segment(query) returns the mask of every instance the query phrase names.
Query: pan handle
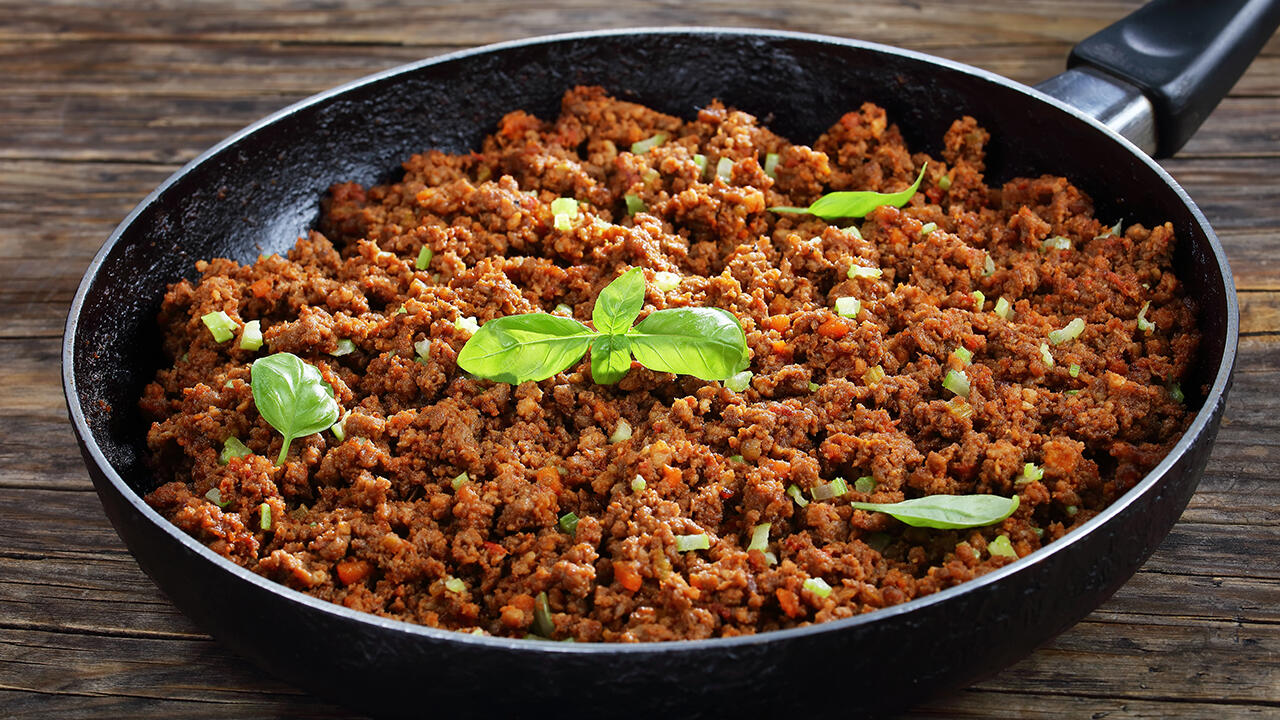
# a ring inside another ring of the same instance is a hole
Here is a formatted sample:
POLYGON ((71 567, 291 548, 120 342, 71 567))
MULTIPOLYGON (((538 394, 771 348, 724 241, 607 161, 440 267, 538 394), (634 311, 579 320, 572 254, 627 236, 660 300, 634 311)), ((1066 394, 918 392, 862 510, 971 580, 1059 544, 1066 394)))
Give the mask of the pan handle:
POLYGON ((1128 16, 1082 41, 1073 49, 1068 60, 1068 71, 1037 85, 1039 89, 1089 113, 1157 157, 1171 157, 1189 139, 1243 73, 1280 24, 1280 0, 1154 0, 1128 16))

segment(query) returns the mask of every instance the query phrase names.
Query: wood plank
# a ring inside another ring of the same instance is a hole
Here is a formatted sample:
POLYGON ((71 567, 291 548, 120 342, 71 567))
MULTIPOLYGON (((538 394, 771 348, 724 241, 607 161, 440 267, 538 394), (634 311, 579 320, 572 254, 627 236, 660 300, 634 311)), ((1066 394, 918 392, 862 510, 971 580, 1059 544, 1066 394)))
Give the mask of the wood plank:
MULTIPOLYGON (((11 159, 42 158, 102 162, 182 163, 241 128, 304 97, 399 62, 366 59, 352 48, 306 48, 312 53, 303 57, 293 45, 281 63, 266 62, 242 45, 227 54, 209 53, 193 65, 176 64, 172 70, 149 74, 135 73, 143 82, 119 83, 89 77, 65 88, 56 76, 46 83, 25 83, 5 90, 7 100, 0 117, 15 141, 0 148, 0 157, 11 159), (232 70, 218 75, 217 57, 232 65, 232 70), (249 73, 234 71, 241 64, 264 67, 249 73), (68 134, 82 139, 78 144, 65 143, 68 134)), ((1227 98, 1183 150, 1180 157, 1213 157, 1280 156, 1280 96, 1227 98)), ((1006 61, 993 69, 1032 83, 1056 72, 1043 62, 1006 61)), ((1058 47, 1053 67, 1059 67, 1066 47, 1058 47)), ((108 62, 100 71, 109 76, 114 66, 108 62)), ((960 54, 959 60, 980 59, 960 54)))
POLYGON ((928 701, 899 716, 896 720, 922 720, 929 718, 1000 720, 1057 720, 1087 718, 1114 720, 1168 720, 1174 718, 1193 720, 1242 720, 1274 717, 1274 707, 1268 704, 1225 705, 1219 702, 1190 702, 1175 697, 1153 701, 1091 695, 1054 695, 1030 691, 1013 693, 993 690, 978 686, 928 701))
POLYGON ((82 1, 24 4, 10 0, 0 5, 6 17, 0 40, 49 39, 149 41, 173 35, 200 42, 238 41, 378 44, 382 45, 459 44, 461 37, 474 45, 573 30, 671 25, 716 25, 814 30, 914 47, 987 43, 997 39, 1006 43, 1072 42, 1084 37, 1136 8, 1136 1, 1060 3, 1038 0, 1000 7, 976 0, 926 5, 906 0, 860 5, 855 13, 813 0, 781 4, 760 2, 708 3, 614 3, 590 0, 557 3, 554 13, 537 4, 481 0, 423 5, 406 2, 385 2, 369 7, 318 7, 306 2, 208 3, 192 6, 173 0, 149 3, 144 7, 113 7, 82 1))

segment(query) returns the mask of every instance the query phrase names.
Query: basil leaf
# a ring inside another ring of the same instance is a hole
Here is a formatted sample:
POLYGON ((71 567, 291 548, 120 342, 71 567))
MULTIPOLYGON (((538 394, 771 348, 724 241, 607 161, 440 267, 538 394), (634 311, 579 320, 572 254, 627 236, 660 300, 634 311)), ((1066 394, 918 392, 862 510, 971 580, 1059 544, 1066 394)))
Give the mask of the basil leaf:
POLYGON ((283 462, 293 439, 321 431, 331 426, 339 418, 339 408, 335 400, 332 387, 324 381, 318 369, 290 353, 281 352, 256 360, 251 367, 251 387, 255 405, 263 418, 283 435, 284 439, 280 454, 276 461, 277 466, 283 462))
POLYGON ((600 335, 595 338, 591 348, 591 372, 594 381, 599 384, 615 384, 624 377, 631 367, 631 357, 627 335, 600 335))
POLYGON ((850 502, 853 508, 887 513, 909 526, 943 529, 955 529, 981 527, 995 524, 1009 517, 1019 507, 1019 497, 1006 498, 994 495, 978 494, 974 495, 933 495, 890 504, 880 503, 850 502))
POLYGON ((808 213, 823 219, 852 218, 863 217, 876 208, 885 205, 900 207, 906 204, 917 191, 923 179, 927 165, 922 167, 916 181, 905 190, 895 193, 882 193, 871 191, 839 191, 826 194, 806 208, 788 207, 769 207, 770 211, 781 213, 808 213))
POLYGON ((744 331, 732 313, 718 308, 680 308, 654 311, 627 334, 635 357, 643 366, 656 371, 692 375, 704 380, 723 380, 749 365, 744 331))
POLYGON ((457 358, 458 366, 478 377, 512 384, 543 380, 571 366, 583 356, 595 334, 585 325, 571 318, 541 313, 506 316, 489 321, 479 328, 465 344, 457 358))
POLYGON ((632 268, 613 281, 601 291, 596 300, 592 315, 592 320, 597 331, 606 334, 621 334, 627 332, 643 307, 645 295, 645 280, 641 268, 632 268))

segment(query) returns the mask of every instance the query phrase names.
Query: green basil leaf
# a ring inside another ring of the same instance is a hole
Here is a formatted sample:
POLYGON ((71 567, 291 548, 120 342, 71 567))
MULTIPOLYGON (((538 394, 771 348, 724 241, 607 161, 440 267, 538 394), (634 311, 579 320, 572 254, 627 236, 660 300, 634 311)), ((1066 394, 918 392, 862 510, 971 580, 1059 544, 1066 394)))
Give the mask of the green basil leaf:
POLYGON ((571 366, 583 356, 595 334, 585 325, 571 318, 541 313, 508 316, 488 321, 476 331, 463 347, 457 358, 458 366, 478 377, 512 384, 543 380, 571 366))
POLYGON ((628 333, 632 352, 642 365, 656 371, 692 375, 704 380, 723 380, 749 365, 745 335, 741 326, 732 314, 720 308, 680 308, 655 311, 628 333))
POLYGON ((592 314, 592 320, 597 331, 606 334, 621 334, 627 332, 643 307, 645 295, 645 280, 641 268, 632 268, 605 287, 598 296, 592 314))
POLYGON ((598 335, 593 342, 591 349, 591 370, 593 379, 596 383, 608 385, 616 383, 626 375, 631 366, 630 344, 627 335, 598 335))
POLYGON ((974 495, 934 495, 893 503, 876 503, 850 502, 853 508, 887 513, 909 526, 942 529, 955 529, 981 527, 995 524, 1009 517, 1019 507, 1019 497, 1006 498, 994 495, 978 494, 974 495))
POLYGON ((905 190, 895 193, 882 193, 871 191, 839 191, 826 194, 806 208, 788 207, 769 207, 770 211, 781 213, 808 213, 824 219, 851 218, 863 217, 876 208, 885 205, 900 207, 906 204, 917 191, 923 179, 927 165, 922 167, 917 180, 905 190))
POLYGON ((276 461, 277 466, 283 462, 293 439, 321 431, 333 425, 339 417, 339 407, 335 401, 332 387, 324 381, 318 369, 290 353, 281 352, 256 360, 251 367, 251 387, 255 405, 260 413, 284 438, 281 452, 276 461))

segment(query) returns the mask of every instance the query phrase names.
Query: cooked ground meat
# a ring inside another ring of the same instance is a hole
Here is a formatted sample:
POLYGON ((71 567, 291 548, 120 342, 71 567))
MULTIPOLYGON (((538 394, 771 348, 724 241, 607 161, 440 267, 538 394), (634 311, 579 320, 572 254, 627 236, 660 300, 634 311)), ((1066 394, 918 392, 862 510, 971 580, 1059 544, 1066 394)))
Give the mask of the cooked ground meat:
POLYGON ((339 183, 323 201, 323 220, 285 256, 269 255, 248 266, 222 259, 196 263, 200 278, 171 286, 159 317, 172 366, 158 372, 142 399, 156 472, 167 481, 147 497, 167 518, 220 554, 262 575, 347 607, 430 626, 521 638, 532 631, 583 641, 643 641, 732 636, 852 616, 939 591, 1013 561, 987 546, 1002 535, 1022 557, 1093 516, 1139 480, 1174 443, 1191 418, 1175 390, 1197 348, 1196 310, 1171 270, 1172 226, 1110 228, 1093 217, 1091 200, 1062 177, 1019 178, 995 188, 983 184, 985 133, 970 117, 953 122, 938 158, 910 152, 882 109, 869 104, 847 114, 809 147, 789 143, 746 114, 713 102, 689 122, 581 86, 564 95, 560 118, 549 122, 518 111, 505 116, 478 152, 456 155, 430 151, 407 160, 402 181, 373 188, 339 183), (586 323, 599 290, 632 266, 649 277, 644 313, 668 307, 713 306, 730 310, 745 328, 754 376, 745 390, 634 366, 617 386, 594 384, 588 358, 545 381, 514 386, 468 377, 455 361, 470 332, 456 321, 569 308, 586 323), (253 359, 285 350, 318 367, 343 411, 342 439, 329 430, 295 440, 279 466, 282 437, 255 409, 248 376, 253 359), (852 509, 850 501, 894 502, 927 494, 1019 494, 1017 513, 997 525, 971 530, 910 529, 888 515, 852 509), (922 188, 904 208, 881 207, 854 224, 770 212, 771 206, 804 206, 831 190, 901 191, 928 164, 922 188), (259 352, 215 340, 200 318, 220 309, 238 323, 260 320, 267 344, 259 352), (786 489, 811 490, 837 477, 848 478, 848 494, 799 506, 786 489), (570 230, 556 229, 549 203, 560 196, 583 201, 570 230), (942 386, 948 369, 964 372, 971 384, 966 403, 942 386), (1047 335, 1078 317, 1086 324, 1080 337, 1050 346, 1047 335), (754 526, 771 522, 768 551, 746 550, 754 526), (254 453, 220 463, 224 441, 233 436, 254 453), (702 533, 710 549, 678 552, 675 537, 702 533), (860 315, 842 318, 833 307, 842 296, 861 300, 860 315), (661 291, 652 281, 660 270, 680 275, 678 287, 661 291), (628 148, 660 132, 667 138, 641 155, 628 148), (853 264, 881 269, 879 277, 848 277, 853 264), (571 535, 557 521, 570 511, 580 519, 571 535), (623 422, 633 430, 628 440, 609 441, 623 422), (432 251, 428 268, 414 268, 424 246, 432 251), (832 592, 815 594, 810 578, 823 578, 832 592), (1023 476, 1027 462, 1044 469, 1039 480, 1023 476), (628 193, 646 208, 629 215, 628 193), (355 351, 334 356, 344 339, 355 351))

